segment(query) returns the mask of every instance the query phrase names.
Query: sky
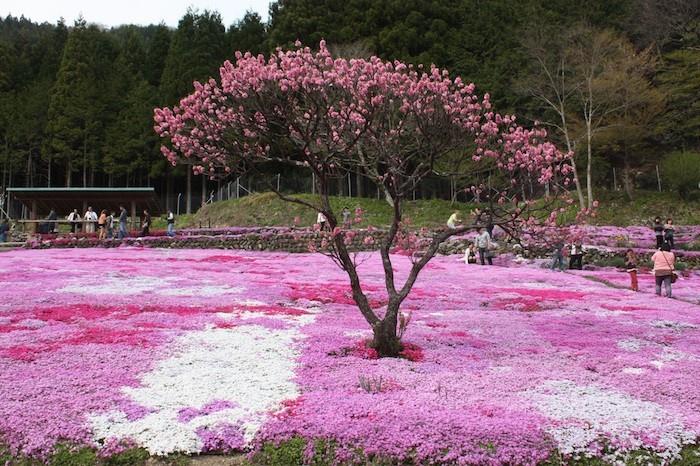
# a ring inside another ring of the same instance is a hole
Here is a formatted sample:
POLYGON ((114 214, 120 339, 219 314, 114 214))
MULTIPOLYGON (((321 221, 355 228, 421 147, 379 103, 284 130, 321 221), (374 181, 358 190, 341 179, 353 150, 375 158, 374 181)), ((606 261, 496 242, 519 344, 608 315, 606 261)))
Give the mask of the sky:
POLYGON ((228 26, 243 17, 247 9, 256 12, 266 21, 270 0, 113 0, 109 1, 99 0, 0 0, 0 16, 4 17, 10 14, 18 17, 22 15, 36 22, 45 22, 56 23, 62 16, 69 26, 81 13, 87 22, 108 26, 117 26, 123 24, 132 24, 145 25, 163 22, 169 26, 176 27, 179 20, 190 6, 200 10, 217 10, 222 16, 224 25, 228 26))

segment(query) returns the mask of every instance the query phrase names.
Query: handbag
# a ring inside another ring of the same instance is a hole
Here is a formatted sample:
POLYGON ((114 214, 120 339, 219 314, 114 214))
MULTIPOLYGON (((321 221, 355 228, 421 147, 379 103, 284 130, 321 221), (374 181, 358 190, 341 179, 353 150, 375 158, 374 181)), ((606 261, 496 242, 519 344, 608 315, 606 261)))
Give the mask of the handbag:
POLYGON ((678 279, 678 274, 676 273, 663 252, 663 251, 661 252, 664 258, 664 259, 671 270, 671 282, 672 284, 676 282, 678 279))

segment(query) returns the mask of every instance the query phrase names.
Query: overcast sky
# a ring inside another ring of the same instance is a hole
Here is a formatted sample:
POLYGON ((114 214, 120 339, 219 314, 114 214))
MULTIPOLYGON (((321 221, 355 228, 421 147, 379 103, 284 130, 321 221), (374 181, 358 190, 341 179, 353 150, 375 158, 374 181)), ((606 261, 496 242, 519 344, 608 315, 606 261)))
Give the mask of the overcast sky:
POLYGON ((18 17, 22 15, 36 22, 45 22, 56 23, 61 16, 70 25, 81 13, 87 22, 110 26, 125 24, 149 25, 163 22, 167 25, 175 27, 190 5, 200 10, 208 9, 218 11, 222 16, 224 25, 228 27, 232 23, 242 18, 247 10, 255 11, 266 21, 270 0, 113 0, 109 1, 97 0, 0 0, 0 16, 4 17, 10 14, 18 17))

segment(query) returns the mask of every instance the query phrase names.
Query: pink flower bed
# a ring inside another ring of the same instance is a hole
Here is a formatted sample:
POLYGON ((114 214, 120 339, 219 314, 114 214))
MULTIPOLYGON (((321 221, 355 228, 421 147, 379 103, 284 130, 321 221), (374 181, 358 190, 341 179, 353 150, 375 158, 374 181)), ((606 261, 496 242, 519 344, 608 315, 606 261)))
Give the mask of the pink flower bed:
MULTIPOLYGON (((614 461, 635 450, 646 449, 670 462, 684 445, 695 443, 700 432, 700 306, 684 300, 669 301, 606 286, 575 274, 563 274, 535 268, 466 266, 454 257, 439 257, 429 264, 403 308, 413 316, 406 337, 405 359, 376 359, 364 343, 371 333, 351 301, 346 277, 327 259, 319 255, 123 248, 10 251, 0 255, 4 299, 0 303, 0 440, 19 455, 45 456, 59 440, 109 449, 118 444, 141 445, 153 454, 243 450, 295 437, 333 440, 338 458, 363 462, 358 453, 414 460, 479 465, 536 465, 556 450, 568 456, 596 455, 614 461)), ((381 263, 373 255, 360 268, 373 305, 383 306, 381 263)), ((397 275, 407 273, 408 259, 394 257, 397 275)))
MULTIPOLYGON (((592 245, 615 247, 628 247, 648 249, 652 248, 656 248, 656 238, 652 226, 646 226, 636 225, 624 227, 608 226, 588 226, 574 227, 573 230, 581 235, 585 244, 592 245)), ((700 241, 700 226, 694 225, 680 225, 675 227, 674 237, 676 246, 700 241)))

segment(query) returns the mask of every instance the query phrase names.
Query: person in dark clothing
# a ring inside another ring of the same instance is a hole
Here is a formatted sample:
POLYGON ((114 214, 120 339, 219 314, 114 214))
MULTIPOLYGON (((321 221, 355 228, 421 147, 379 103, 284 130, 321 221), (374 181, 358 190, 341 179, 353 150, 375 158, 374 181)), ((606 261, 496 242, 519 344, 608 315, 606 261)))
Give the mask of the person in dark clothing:
POLYGON ((118 239, 122 239, 128 236, 127 231, 127 225, 128 215, 126 209, 122 206, 120 206, 119 225, 118 239))
POLYGON ((9 224, 7 220, 4 220, 0 221, 0 242, 6 242, 7 240, 8 233, 10 229, 10 228, 9 224))
POLYGON ((572 243, 570 248, 569 269, 573 269, 582 270, 583 260, 583 248, 581 243, 572 243))
POLYGON ((653 228, 656 239, 656 247, 657 249, 661 247, 664 241, 664 226, 662 225, 660 217, 656 217, 654 220, 653 228))
POLYGON ((488 208, 484 210, 485 222, 485 226, 486 230, 488 233, 490 238, 493 238, 493 229, 494 231, 493 216, 491 210, 488 208))
POLYGON ((57 231, 57 223, 58 217, 56 211, 52 208, 47 218, 48 221, 49 233, 56 233, 57 231))
POLYGON ((140 236, 142 237, 146 237, 150 235, 150 231, 149 231, 151 223, 151 217, 147 209, 146 208, 143 212, 144 216, 142 222, 142 231, 140 236))

